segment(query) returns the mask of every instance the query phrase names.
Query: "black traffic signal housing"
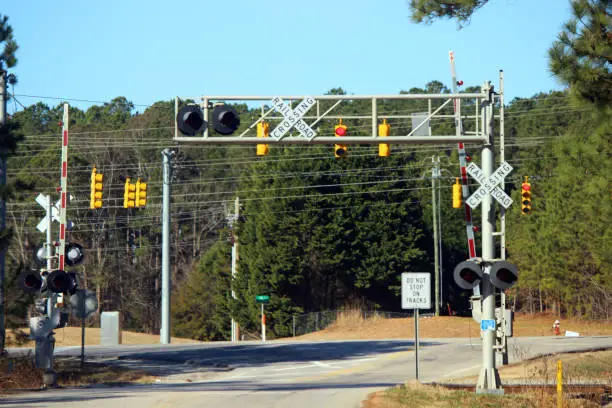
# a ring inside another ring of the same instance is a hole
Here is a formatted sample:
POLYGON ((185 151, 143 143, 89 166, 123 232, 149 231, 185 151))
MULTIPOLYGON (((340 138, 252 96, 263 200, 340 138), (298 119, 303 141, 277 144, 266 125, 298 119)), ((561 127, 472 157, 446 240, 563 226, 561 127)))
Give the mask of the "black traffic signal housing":
POLYGON ((232 106, 223 104, 217 104, 214 108, 212 114, 212 125, 214 130, 218 133, 225 135, 229 135, 233 133, 237 130, 240 125, 240 118, 238 113, 232 106))
POLYGON ((178 129, 183 135, 190 136, 194 136, 203 132, 207 125, 206 121, 204 119, 203 113, 200 107, 196 105, 186 105, 179 109, 176 119, 178 129))
POLYGON ((83 262, 84 258, 84 251, 83 247, 79 244, 75 243, 67 243, 65 250, 65 261, 66 265, 71 266, 75 266, 83 262))
POLYGON ((72 294, 76 292, 77 286, 76 275, 72 272, 66 272, 62 270, 55 270, 50 273, 46 276, 47 288, 48 290, 54 293, 64 293, 68 292, 72 294))
POLYGON ((515 285, 518 279, 518 271, 515 265, 505 261, 499 261, 492 264, 490 271, 490 280, 493 285, 499 289, 504 290, 509 288, 515 285))
POLYGON ((481 282, 483 274, 482 268, 477 262, 468 260, 460 263, 456 266, 454 270, 453 275, 455 282, 460 288, 468 290, 473 288, 477 286, 481 282))
POLYGON ((33 270, 31 271, 22 271, 19 278, 19 283, 22 289, 27 293, 32 293, 40 291, 43 285, 43 279, 38 271, 33 270))
POLYGON ((531 184, 528 180, 528 176, 524 176, 524 180, 521 186, 521 211, 522 215, 529 215, 532 210, 532 197, 531 184))

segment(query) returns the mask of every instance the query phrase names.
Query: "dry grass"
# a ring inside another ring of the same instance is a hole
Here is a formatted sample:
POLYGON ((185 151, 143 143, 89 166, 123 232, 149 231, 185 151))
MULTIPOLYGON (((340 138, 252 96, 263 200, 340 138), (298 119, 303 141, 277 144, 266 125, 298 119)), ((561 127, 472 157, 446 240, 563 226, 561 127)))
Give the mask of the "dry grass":
MULTIPOLYGON (((323 340, 401 338, 414 338, 414 318, 396 318, 388 319, 376 317, 365 319, 360 311, 346 311, 340 313, 335 323, 323 330, 297 337, 295 339, 306 340, 323 340)), ((419 318, 419 334, 420 338, 480 337, 480 327, 471 317, 439 316, 440 317, 419 318)), ((557 317, 546 315, 515 314, 514 336, 552 336, 552 324, 557 317)), ((596 335, 612 335, 612 323, 601 321, 590 321, 575 319, 560 319, 561 323, 562 335, 565 330, 575 331, 585 336, 596 335)))
MULTIPOLYGON (((418 407, 453 408, 457 407, 468 408, 494 407, 505 408, 516 408, 520 407, 531 408, 558 408, 556 395, 538 391, 515 394, 498 395, 478 394, 472 391, 464 391, 450 390, 442 387, 425 385, 414 382, 369 395, 367 400, 363 404, 363 408, 407 408, 418 407)), ((562 408, 591 408, 600 407, 599 403, 583 399, 576 399, 564 398, 562 408)))
MULTIPOLYGON (((56 347, 69 346, 81 346, 81 327, 66 327, 64 328, 55 330, 56 347)), ((156 344, 160 342, 160 336, 142 333, 138 333, 129 331, 122 331, 121 343, 127 345, 156 344)), ((7 331, 7 347, 34 347, 34 342, 28 339, 29 329, 22 329, 18 331, 8 330, 7 331)), ((86 328, 85 340, 87 345, 100 345, 100 328, 86 328)), ((175 344, 199 343, 195 340, 172 337, 171 342, 175 344)))
MULTIPOLYGON (((80 385, 103 384, 150 383, 154 381, 155 377, 148 376, 145 372, 138 370, 133 370, 115 366, 92 362, 86 362, 81 369, 79 358, 69 357, 55 357, 54 368, 58 374, 58 386, 75 386, 80 385)), ((43 385, 42 379, 43 370, 35 367, 33 356, 29 355, 24 357, 9 358, 5 357, 0 358, 0 391, 12 389, 40 389, 43 385)))

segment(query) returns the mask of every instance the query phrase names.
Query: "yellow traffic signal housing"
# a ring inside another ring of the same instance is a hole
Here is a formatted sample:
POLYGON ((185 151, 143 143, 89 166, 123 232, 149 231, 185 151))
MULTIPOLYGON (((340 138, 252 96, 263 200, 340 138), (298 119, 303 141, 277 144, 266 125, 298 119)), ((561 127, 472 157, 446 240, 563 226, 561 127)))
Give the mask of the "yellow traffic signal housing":
POLYGON ((124 208, 134 208, 135 206, 136 192, 136 185, 132 183, 130 183, 131 179, 128 177, 126 180, 124 190, 124 205, 123 203, 124 208))
MULTIPOLYGON (((348 153, 348 148, 346 145, 338 144, 334 144, 334 157, 337 158, 345 157, 348 153)), ((335 137, 341 137, 347 135, 348 131, 347 126, 342 123, 342 119, 339 119, 338 123, 335 127, 335 137)))
POLYGON ((521 194, 521 211, 522 215, 527 215, 531 213, 532 209, 532 197, 531 184, 528 180, 528 176, 524 176, 524 182, 522 183, 521 194))
MULTIPOLYGON (((379 136, 383 136, 384 137, 389 136, 390 132, 390 125, 388 124, 386 119, 384 119, 382 124, 379 124, 378 129, 379 136)), ((388 144, 379 144, 378 147, 378 156, 381 157, 389 157, 390 155, 390 145, 388 144)))
POLYGON ((102 207, 102 203, 103 177, 103 173, 97 173, 97 169, 94 167, 91 174, 91 182, 90 205, 90 209, 98 209, 102 207))
POLYGON ((452 207, 455 208, 461 208, 462 204, 462 186, 460 182, 459 183, 459 178, 456 178, 456 181, 454 185, 453 183, 452 190, 452 207))
MULTIPOLYGON (((257 138, 265 138, 269 137, 269 122, 262 121, 257 123, 257 138)), ((269 144, 256 144, 256 156, 263 156, 269 153, 269 144)))
POLYGON ((135 204, 136 208, 143 208, 146 206, 147 198, 147 185, 144 181, 143 183, 140 178, 138 178, 136 184, 136 197, 135 204))

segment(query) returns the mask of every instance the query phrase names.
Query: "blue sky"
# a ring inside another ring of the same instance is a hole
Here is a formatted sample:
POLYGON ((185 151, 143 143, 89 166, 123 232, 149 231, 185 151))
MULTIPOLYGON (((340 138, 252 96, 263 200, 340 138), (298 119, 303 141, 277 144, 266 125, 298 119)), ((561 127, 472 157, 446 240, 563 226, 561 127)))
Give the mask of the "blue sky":
MULTIPOLYGON (((353 94, 385 94, 422 86, 434 78, 450 86, 449 50, 455 50, 458 76, 467 85, 480 85, 485 79, 497 84, 499 68, 504 70, 507 101, 515 97, 529 97, 538 92, 562 88, 547 69, 547 50, 570 15, 568 0, 493 0, 474 15, 470 24, 459 31, 455 22, 446 20, 429 25, 418 25, 410 22, 408 0, 310 0, 301 2, 282 0, 199 0, 163 1, 159 0, 53 1, 4 1, 0 13, 8 16, 19 45, 18 64, 13 70, 20 78, 14 92, 21 103, 29 105, 39 100, 54 106, 60 101, 27 97, 33 95, 101 101, 108 101, 117 96, 125 96, 142 110, 145 105, 179 96, 218 95, 316 95, 338 86, 353 94)), ((73 105, 85 108, 92 104, 72 101, 73 105)))

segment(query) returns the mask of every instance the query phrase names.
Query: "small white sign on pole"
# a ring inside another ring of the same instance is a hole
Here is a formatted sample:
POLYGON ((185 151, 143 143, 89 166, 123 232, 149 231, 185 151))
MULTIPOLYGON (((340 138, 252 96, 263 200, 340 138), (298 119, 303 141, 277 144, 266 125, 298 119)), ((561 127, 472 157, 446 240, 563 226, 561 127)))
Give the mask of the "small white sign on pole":
POLYGON ((402 273, 402 284, 401 289, 402 305, 402 309, 431 309, 431 273, 402 273))

